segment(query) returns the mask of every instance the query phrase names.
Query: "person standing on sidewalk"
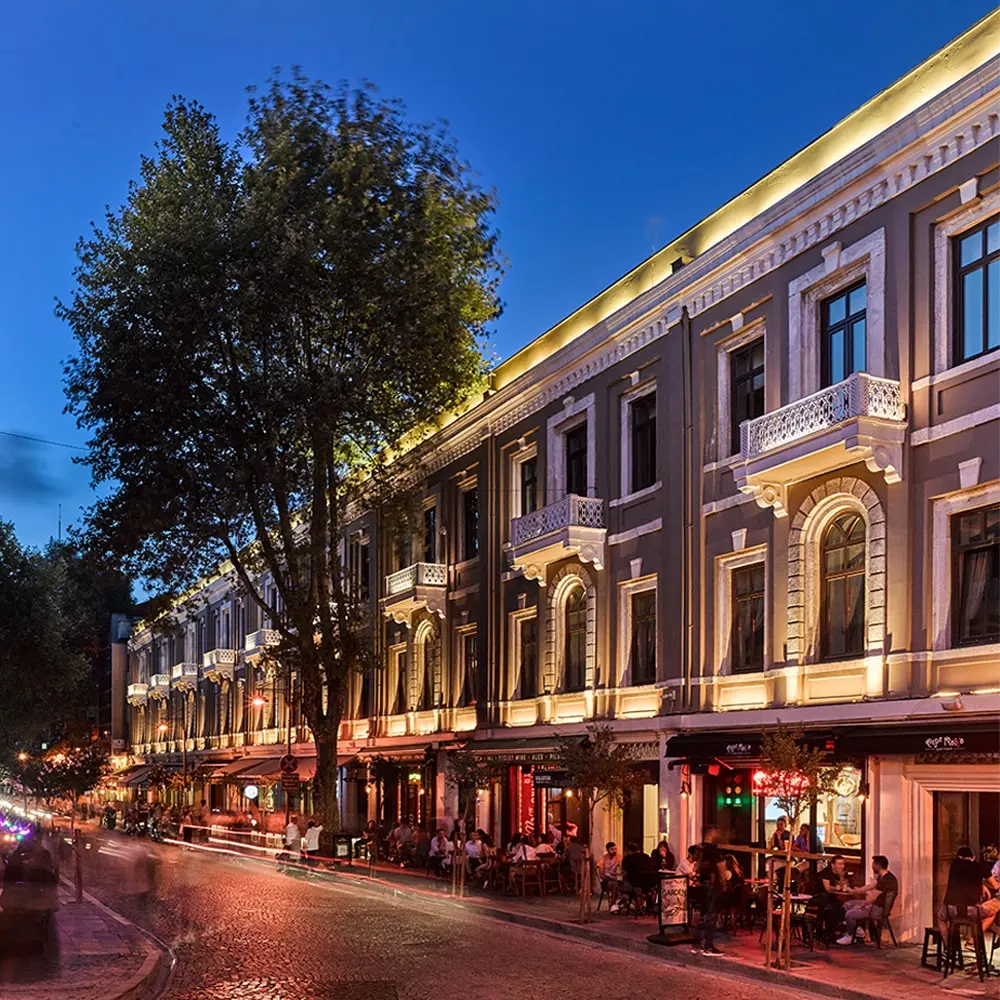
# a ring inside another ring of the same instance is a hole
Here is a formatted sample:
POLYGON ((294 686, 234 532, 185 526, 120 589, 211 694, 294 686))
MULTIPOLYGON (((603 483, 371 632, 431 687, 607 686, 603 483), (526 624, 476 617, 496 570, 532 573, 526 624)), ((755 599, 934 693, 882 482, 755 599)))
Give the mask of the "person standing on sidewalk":
POLYGON ((718 956, 723 954, 714 944, 717 917, 726 875, 726 871, 724 858, 718 847, 719 831, 713 824, 704 829, 704 839, 700 847, 700 857, 697 878, 696 896, 701 914, 699 926, 700 946, 691 950, 706 956, 718 956))
POLYGON ((300 852, 302 848, 302 835, 295 815, 291 815, 288 823, 285 829, 285 841, 287 850, 291 852, 300 852))

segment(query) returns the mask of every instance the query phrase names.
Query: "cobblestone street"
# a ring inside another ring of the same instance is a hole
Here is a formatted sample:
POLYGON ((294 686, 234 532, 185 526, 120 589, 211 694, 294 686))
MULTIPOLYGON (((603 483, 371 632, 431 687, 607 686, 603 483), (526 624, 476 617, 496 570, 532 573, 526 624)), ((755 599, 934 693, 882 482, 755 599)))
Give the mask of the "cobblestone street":
POLYGON ((237 858, 152 846, 157 865, 157 899, 142 901, 133 878, 134 853, 130 841, 104 835, 89 854, 88 890, 173 946, 179 962, 166 999, 187 1000, 415 1000, 457 996, 506 1000, 510 998, 572 996, 574 1000, 602 1000, 616 996, 703 998, 725 993, 727 1000, 760 1000, 804 994, 690 969, 638 955, 607 951, 533 930, 452 912, 403 894, 395 900, 331 884, 327 879, 282 874, 237 858))

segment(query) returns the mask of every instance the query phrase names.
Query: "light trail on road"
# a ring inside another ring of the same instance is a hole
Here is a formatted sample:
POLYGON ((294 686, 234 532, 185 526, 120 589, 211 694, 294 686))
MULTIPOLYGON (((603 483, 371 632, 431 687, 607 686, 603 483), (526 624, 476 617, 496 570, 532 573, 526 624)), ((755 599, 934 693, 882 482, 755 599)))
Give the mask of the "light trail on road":
POLYGON ((176 972, 164 1000, 438 1000, 452 995, 479 1000, 568 997, 579 1000, 631 997, 701 1000, 722 994, 728 1000, 766 1000, 806 996, 795 991, 609 949, 493 919, 473 911, 447 906, 405 890, 390 895, 333 877, 295 870, 288 874, 229 850, 203 845, 190 849, 132 841, 101 831, 95 849, 87 852, 86 886, 89 891, 171 945, 177 956, 176 972), (145 895, 143 879, 132 876, 144 859, 155 867, 155 890, 145 895))

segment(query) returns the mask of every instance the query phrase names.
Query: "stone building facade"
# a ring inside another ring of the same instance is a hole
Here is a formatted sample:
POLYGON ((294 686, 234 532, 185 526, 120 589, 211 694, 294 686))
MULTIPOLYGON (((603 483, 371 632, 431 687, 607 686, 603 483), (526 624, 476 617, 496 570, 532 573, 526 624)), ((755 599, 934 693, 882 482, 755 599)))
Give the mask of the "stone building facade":
MULTIPOLYGON (((676 853, 699 839, 702 822, 718 822, 739 843, 763 843, 774 825, 773 808, 752 790, 761 734, 777 721, 802 727, 844 771, 842 787, 810 816, 828 847, 855 859, 887 853, 903 885, 896 929, 909 938, 930 922, 946 844, 983 840, 1000 801, 997 728, 1000 709, 1000 79, 1000 17, 981 22, 498 367, 485 399, 439 433, 426 463, 421 524, 406 545, 367 514, 346 533, 343 551, 379 618, 379 669, 355 680, 342 729, 343 791, 348 825, 409 814, 429 822, 459 816, 463 805, 445 780, 448 749, 468 745, 504 764, 504 778, 477 795, 476 823, 502 838, 516 829, 583 826, 574 795, 544 776, 558 740, 606 720, 621 740, 635 743, 640 785, 621 814, 601 813, 589 835, 652 844, 665 835, 676 853)), ((181 747, 198 762, 215 806, 231 803, 242 782, 273 779, 288 731, 308 777, 309 738, 280 672, 255 666, 275 636, 220 580, 205 584, 203 610, 166 633, 142 624, 130 642, 128 739, 137 764, 176 759, 181 747)))

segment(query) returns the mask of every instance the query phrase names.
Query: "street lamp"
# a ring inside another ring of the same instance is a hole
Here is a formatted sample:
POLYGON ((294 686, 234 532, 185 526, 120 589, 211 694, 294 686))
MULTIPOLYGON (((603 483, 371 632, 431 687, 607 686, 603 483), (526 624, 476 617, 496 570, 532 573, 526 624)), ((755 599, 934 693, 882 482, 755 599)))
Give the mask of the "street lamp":
MULTIPOLYGON (((24 810, 25 815, 27 818, 28 809, 28 805, 27 801, 28 797, 26 784, 24 778, 23 770, 22 772, 21 779, 23 796, 24 810)), ((28 754, 22 751, 17 756, 18 762, 25 763, 28 759, 28 754)))

